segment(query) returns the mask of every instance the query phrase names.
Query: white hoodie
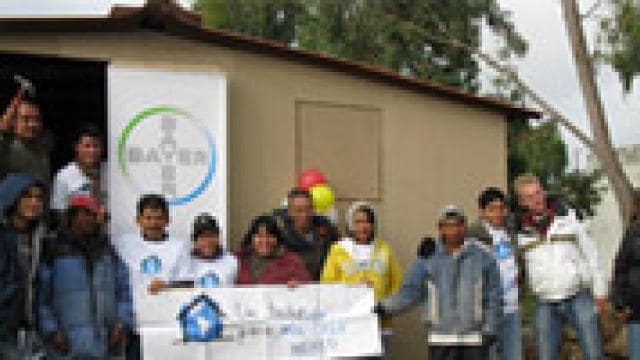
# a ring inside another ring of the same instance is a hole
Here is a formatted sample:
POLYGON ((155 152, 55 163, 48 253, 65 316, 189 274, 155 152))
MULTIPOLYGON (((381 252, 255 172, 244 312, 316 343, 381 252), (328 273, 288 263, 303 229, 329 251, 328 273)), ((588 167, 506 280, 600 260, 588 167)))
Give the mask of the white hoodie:
POLYGON ((540 298, 544 300, 560 300, 567 299, 586 287, 591 288, 596 298, 606 296, 607 287, 604 275, 601 269, 596 245, 588 235, 584 226, 576 217, 575 210, 569 209, 567 216, 555 216, 547 232, 546 236, 540 237, 536 234, 526 234, 522 233, 518 235, 518 245, 525 259, 529 284, 533 292, 540 298))

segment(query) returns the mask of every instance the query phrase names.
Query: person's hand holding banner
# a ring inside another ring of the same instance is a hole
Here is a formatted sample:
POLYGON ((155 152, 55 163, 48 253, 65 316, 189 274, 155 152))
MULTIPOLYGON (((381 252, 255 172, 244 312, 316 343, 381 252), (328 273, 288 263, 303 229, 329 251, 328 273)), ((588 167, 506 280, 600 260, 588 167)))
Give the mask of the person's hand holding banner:
POLYGON ((68 345, 66 339, 62 333, 58 331, 59 332, 56 332, 52 339, 52 342, 54 347, 60 354, 65 355, 67 354, 69 350, 68 345))
POLYGON ((162 280, 159 278, 153 278, 148 287, 148 292, 153 295, 157 294, 162 290, 166 288, 167 288, 167 284, 162 280))
POLYGON ((123 341, 124 337, 124 331, 122 327, 122 326, 116 324, 116 325, 112 326, 109 333, 109 348, 113 349, 114 348, 119 345, 123 341))

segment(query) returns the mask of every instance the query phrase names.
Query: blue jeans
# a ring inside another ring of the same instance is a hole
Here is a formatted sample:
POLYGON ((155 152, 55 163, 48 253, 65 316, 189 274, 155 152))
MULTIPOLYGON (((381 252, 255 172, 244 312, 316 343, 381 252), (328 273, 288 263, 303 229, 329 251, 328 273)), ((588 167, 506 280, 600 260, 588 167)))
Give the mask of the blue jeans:
POLYGON ((628 350, 629 360, 640 360, 640 322, 635 322, 633 321, 628 323, 627 330, 627 336, 628 350))
POLYGON ((389 334, 382 334, 381 337, 382 350, 382 354, 381 359, 386 360, 387 360, 391 359, 390 342, 391 335, 389 334))
POLYGON ((490 358, 489 354, 490 350, 485 346, 429 346, 428 351, 428 360, 485 360, 490 358))
POLYGON ((498 349, 491 352, 500 354, 499 359, 506 360, 522 360, 522 341, 521 320, 519 312, 517 310, 516 312, 503 314, 496 344, 492 345, 498 349))
POLYGON ((575 329, 585 360, 601 360, 603 356, 599 327, 599 317, 591 293, 586 290, 582 290, 574 296, 560 301, 551 301, 537 300, 535 312, 535 329, 539 360, 558 360, 562 336, 562 329, 564 324, 567 320, 575 329))

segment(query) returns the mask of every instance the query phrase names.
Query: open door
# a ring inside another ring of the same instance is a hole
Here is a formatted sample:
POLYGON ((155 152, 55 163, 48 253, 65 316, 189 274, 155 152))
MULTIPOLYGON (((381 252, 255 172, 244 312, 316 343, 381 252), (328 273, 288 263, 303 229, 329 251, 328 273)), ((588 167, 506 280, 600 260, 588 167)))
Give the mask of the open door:
POLYGON ((92 124, 102 130, 106 137, 103 155, 106 162, 111 234, 114 239, 125 233, 138 232, 135 222, 137 200, 142 194, 155 193, 165 195, 171 206, 172 224, 169 230, 175 236, 188 237, 193 218, 201 212, 209 212, 217 218, 222 230, 222 240, 227 233, 227 84, 225 75, 207 72, 180 72, 147 69, 143 67, 123 67, 111 65, 108 61, 84 60, 10 53, 0 53, 0 105, 3 112, 20 87, 16 77, 28 80, 35 88, 47 142, 51 148, 51 176, 74 158, 73 145, 77 130, 84 125, 92 124))
MULTIPOLYGON (((19 76, 33 84, 40 109, 46 140, 51 148, 51 176, 74 158, 73 143, 77 129, 84 124, 92 124, 107 133, 107 106, 106 79, 107 63, 103 61, 82 60, 21 54, 0 53, 0 112, 4 111, 20 86, 15 77, 19 76)), ((104 151, 105 160, 108 152, 104 151)))

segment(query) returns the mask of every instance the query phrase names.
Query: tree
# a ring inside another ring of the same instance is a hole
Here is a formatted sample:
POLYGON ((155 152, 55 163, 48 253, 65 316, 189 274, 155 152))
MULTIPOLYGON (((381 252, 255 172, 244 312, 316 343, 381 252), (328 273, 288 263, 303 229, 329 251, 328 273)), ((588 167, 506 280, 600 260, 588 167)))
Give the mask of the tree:
POLYGON ((601 202, 602 198, 601 194, 607 188, 599 184, 604 175, 604 170, 598 169, 589 174, 585 174, 577 170, 564 173, 562 177, 556 182, 550 185, 549 189, 551 193, 563 194, 571 205, 581 214, 585 216, 590 217, 595 214, 595 206, 601 202))
POLYGON ((201 0, 195 5, 204 13, 204 25, 209 27, 226 28, 238 32, 261 36, 304 48, 389 68, 405 74, 459 87, 474 92, 479 89, 479 63, 469 49, 432 41, 431 34, 444 32, 476 47, 480 47, 481 25, 485 20, 493 32, 503 39, 505 46, 499 51, 500 58, 525 54, 527 46, 508 19, 508 14, 500 10, 496 0, 483 0, 479 1, 457 0, 444 1, 434 0, 201 0))
POLYGON ((537 126, 524 125, 518 125, 519 130, 512 128, 513 131, 508 135, 514 140, 510 142, 512 158, 512 165, 521 167, 512 173, 516 175, 526 172, 533 173, 539 176, 545 185, 555 182, 564 172, 567 166, 567 156, 566 145, 563 141, 555 124, 551 123, 545 123, 537 126))
POLYGON ((204 27, 227 28, 236 32, 254 35, 280 41, 290 45, 295 38, 296 16, 302 12, 302 0, 238 0, 234 1, 228 0, 197 0, 194 6, 203 14, 203 23, 204 27))
POLYGON ((625 225, 629 223, 633 215, 633 200, 634 194, 632 185, 625 173, 616 154, 611 141, 606 116, 597 85, 591 56, 588 51, 578 7, 576 0, 561 0, 565 25, 569 38, 580 84, 588 115, 589 122, 591 126, 595 146, 593 150, 598 157, 602 166, 606 169, 606 173, 619 206, 620 214, 625 225))
MULTIPOLYGON (((579 15, 578 8, 575 0, 562 0, 563 13, 577 69, 578 76, 585 101, 594 138, 588 136, 577 127, 520 78, 515 70, 501 63, 491 56, 476 50, 475 54, 514 85, 522 95, 540 107, 549 119, 560 124, 592 151, 596 154, 610 182, 618 204, 620 214, 625 226, 629 224, 636 211, 633 206, 635 197, 632 185, 624 172, 612 146, 608 130, 608 126, 595 81, 592 60, 588 54, 582 26, 583 17, 579 15)), ((473 47, 445 34, 436 35, 437 41, 442 41, 452 46, 473 49, 473 47)))
MULTIPOLYGON (((602 31, 597 40, 598 49, 597 50, 599 56, 611 65, 619 73, 623 87, 626 92, 630 91, 633 84, 634 77, 640 73, 640 3, 636 1, 626 0, 610 0, 608 4, 608 10, 611 15, 602 17, 600 21, 600 25, 602 31)), ((600 5, 604 1, 599 1, 596 5, 600 5)))
MULTIPOLYGON (((198 5, 204 14, 204 26, 223 28, 269 38, 289 44, 363 62, 381 65, 408 75, 456 86, 475 93, 479 90, 479 61, 484 61, 499 72, 496 82, 502 89, 501 96, 514 100, 526 98, 540 107, 549 119, 564 126, 591 149, 596 149, 596 143, 519 78, 515 70, 503 64, 514 56, 523 56, 528 46, 509 20, 509 14, 501 10, 496 0, 452 0, 446 2, 431 0, 200 0, 198 5), (481 26, 484 22, 502 41, 503 47, 494 55, 481 53, 481 26)), ((509 125, 509 181, 520 171, 535 172, 550 186, 562 183, 566 165, 566 147, 559 136, 555 124, 532 127, 527 122, 511 121, 509 125)), ((592 183, 591 174, 586 174, 586 183, 592 183)), ((585 213, 596 204, 588 204, 585 213)))

